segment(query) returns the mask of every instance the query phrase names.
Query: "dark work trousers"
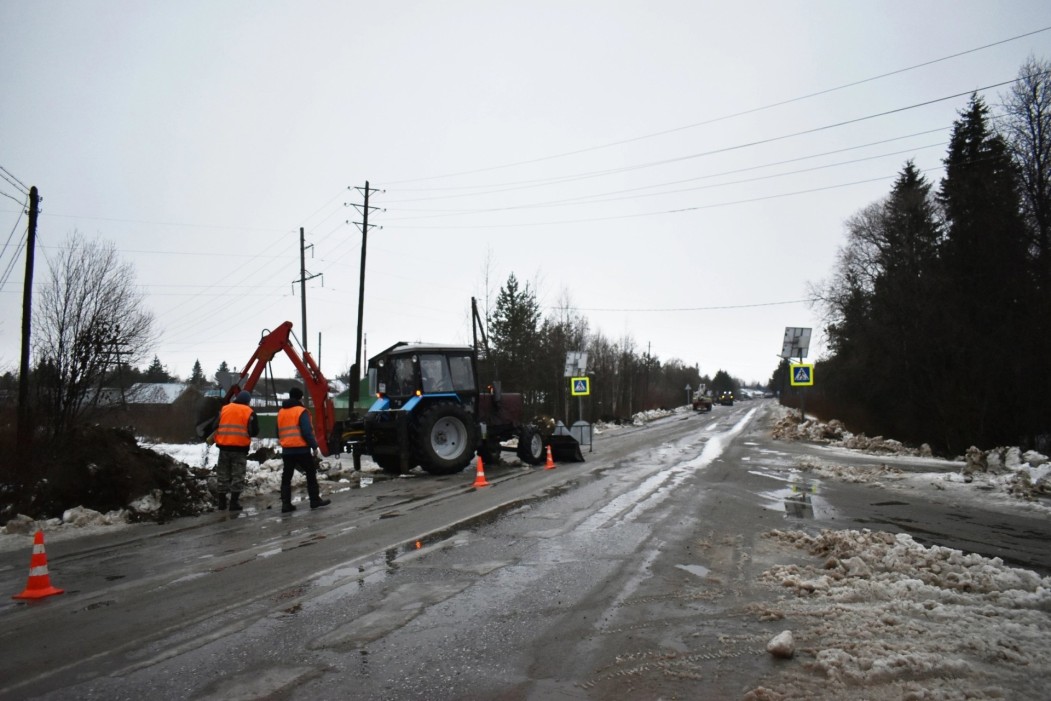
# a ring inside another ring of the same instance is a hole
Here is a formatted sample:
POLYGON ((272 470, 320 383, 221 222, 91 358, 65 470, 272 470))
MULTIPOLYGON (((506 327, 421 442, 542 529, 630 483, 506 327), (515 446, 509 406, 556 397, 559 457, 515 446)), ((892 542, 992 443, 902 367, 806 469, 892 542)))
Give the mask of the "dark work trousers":
POLYGON ((291 482, 295 470, 299 470, 306 476, 308 497, 312 505, 320 499, 316 465, 312 455, 308 453, 292 454, 282 453, 283 467, 280 492, 282 504, 291 504, 291 482))

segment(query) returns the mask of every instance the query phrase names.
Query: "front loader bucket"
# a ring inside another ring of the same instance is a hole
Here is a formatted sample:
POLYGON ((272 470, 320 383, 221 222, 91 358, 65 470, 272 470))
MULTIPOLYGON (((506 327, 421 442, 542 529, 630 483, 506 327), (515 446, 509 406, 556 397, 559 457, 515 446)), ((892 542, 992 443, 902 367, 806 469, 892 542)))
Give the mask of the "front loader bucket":
POLYGON ((579 442, 573 436, 567 435, 552 435, 549 439, 549 444, 554 462, 584 462, 584 457, 581 451, 579 442))

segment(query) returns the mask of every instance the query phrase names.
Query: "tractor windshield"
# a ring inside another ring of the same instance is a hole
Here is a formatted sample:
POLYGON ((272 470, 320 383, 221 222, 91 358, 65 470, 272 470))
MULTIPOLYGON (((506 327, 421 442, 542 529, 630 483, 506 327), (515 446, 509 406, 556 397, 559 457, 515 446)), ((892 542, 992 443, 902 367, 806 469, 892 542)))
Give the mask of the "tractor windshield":
POLYGON ((416 389, 414 375, 412 359, 409 357, 395 357, 392 361, 392 387, 387 391, 390 395, 398 397, 406 397, 414 394, 416 389))
POLYGON ((474 391, 475 386, 469 355, 421 354, 420 362, 423 390, 426 393, 474 391))
POLYGON ((420 363, 423 389, 424 393, 448 392, 453 390, 446 356, 435 354, 421 354, 420 363))

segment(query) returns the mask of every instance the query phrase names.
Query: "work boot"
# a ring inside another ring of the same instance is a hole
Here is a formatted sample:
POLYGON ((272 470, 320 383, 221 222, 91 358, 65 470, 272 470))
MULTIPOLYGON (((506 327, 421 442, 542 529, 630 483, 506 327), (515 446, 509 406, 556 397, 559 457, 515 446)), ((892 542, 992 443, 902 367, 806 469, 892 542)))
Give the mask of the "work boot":
POLYGON ((216 505, 218 510, 227 510, 227 497, 225 493, 220 494, 216 495, 216 505))
POLYGON ((286 513, 291 512, 296 510, 296 506, 289 502, 283 502, 281 510, 282 513, 286 513))
POLYGON ((232 492, 229 507, 229 511, 240 511, 244 509, 239 502, 240 492, 232 492))
POLYGON ((310 502, 310 508, 315 509, 323 507, 328 505, 332 502, 328 499, 323 499, 319 498, 310 502))

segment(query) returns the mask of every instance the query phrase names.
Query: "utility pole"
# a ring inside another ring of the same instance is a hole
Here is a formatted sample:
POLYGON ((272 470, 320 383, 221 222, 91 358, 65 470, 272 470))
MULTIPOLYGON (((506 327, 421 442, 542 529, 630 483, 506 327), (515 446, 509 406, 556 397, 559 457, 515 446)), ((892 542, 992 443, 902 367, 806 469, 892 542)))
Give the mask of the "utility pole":
MULTIPOLYGON (((305 252, 308 247, 305 245, 305 235, 304 228, 300 227, 301 272, 299 280, 301 291, 302 340, 304 353, 307 352, 308 343, 307 322, 306 293, 306 281, 317 277, 321 274, 308 275, 305 266, 305 252)), ((313 249, 313 243, 308 248, 313 249)))
POLYGON ((366 267, 367 235, 370 228, 368 221, 370 209, 380 209, 376 207, 370 207, 369 203, 370 193, 379 191, 371 188, 367 180, 363 188, 354 188, 364 193, 364 203, 361 207, 353 205, 362 215, 362 222, 354 222, 362 234, 362 240, 360 260, 359 285, 356 338, 356 355, 351 377, 352 409, 360 395, 363 331, 363 311, 366 267))
MULTIPOLYGON (((30 441, 30 420, 28 400, 29 374, 29 357, 31 326, 32 290, 35 242, 39 203, 39 196, 37 187, 33 185, 30 189, 26 252, 26 266, 24 280, 22 329, 19 386, 18 398, 17 449, 20 459, 20 465, 28 464, 30 441)), ((18 469, 25 471, 24 467, 18 469)))

